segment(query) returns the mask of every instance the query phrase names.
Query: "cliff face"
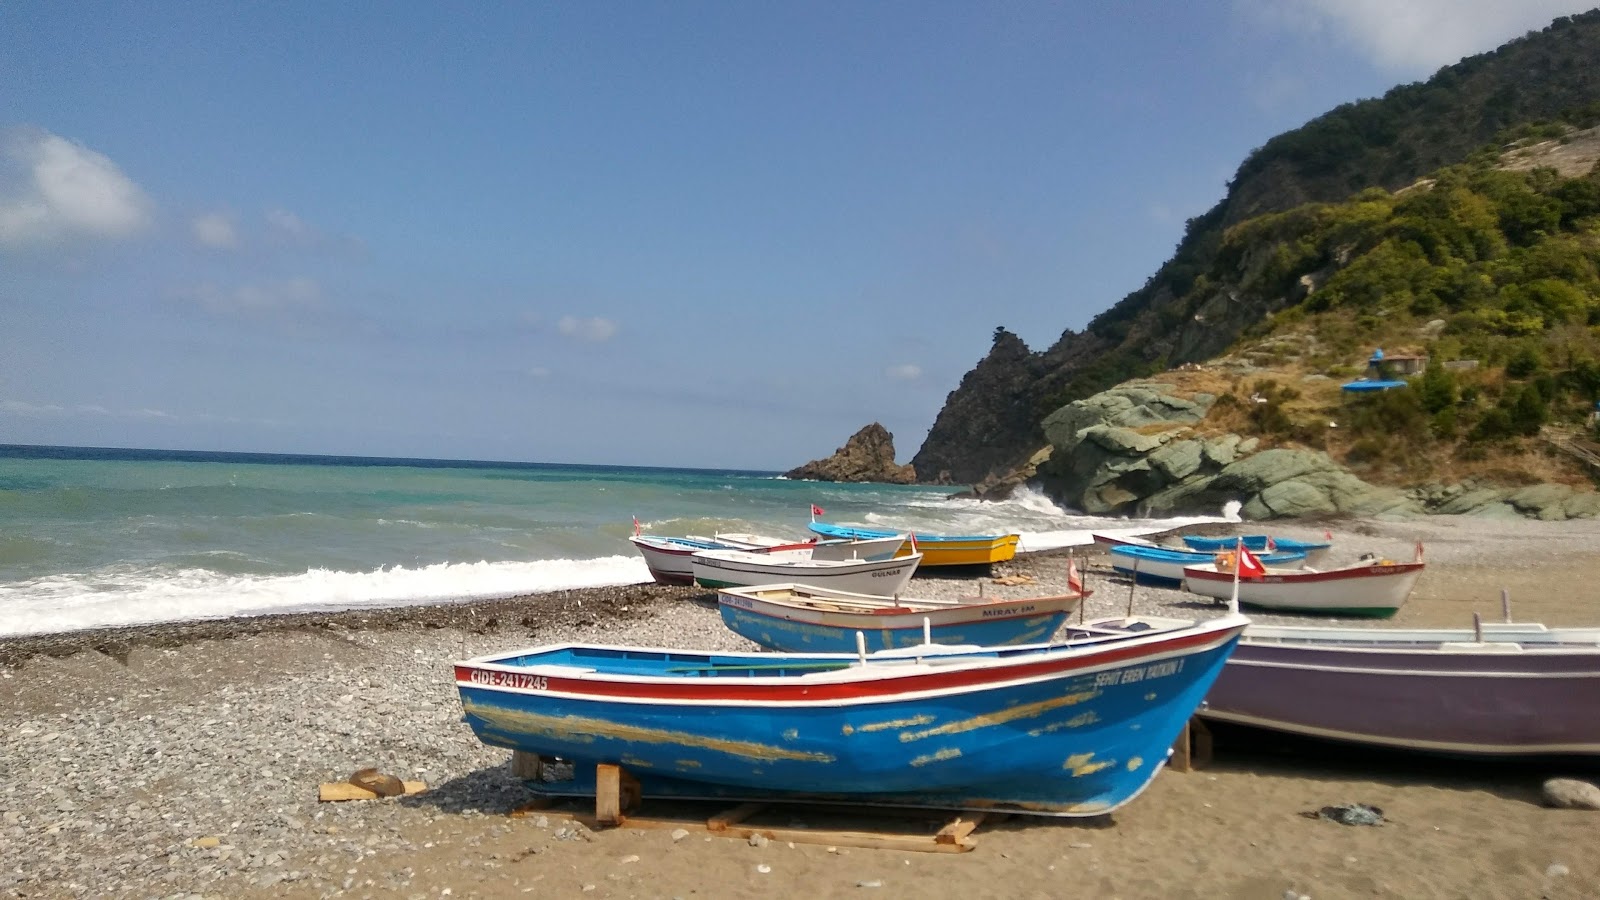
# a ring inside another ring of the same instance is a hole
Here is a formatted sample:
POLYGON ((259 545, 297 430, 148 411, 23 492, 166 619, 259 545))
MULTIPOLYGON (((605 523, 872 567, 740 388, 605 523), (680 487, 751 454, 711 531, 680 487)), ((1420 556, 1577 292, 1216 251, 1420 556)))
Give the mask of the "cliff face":
POLYGON ((784 474, 788 479, 840 482, 866 482, 900 484, 914 483, 917 478, 913 466, 896 464, 892 435, 880 423, 872 423, 853 435, 842 448, 826 459, 811 461, 784 474))
POLYGON ((1441 70, 1427 82, 1396 87, 1382 98, 1343 105, 1296 130, 1275 137, 1244 160, 1223 201, 1191 221, 1173 257, 1139 289, 1093 319, 1082 333, 1067 330, 1051 348, 1032 354, 1013 334, 997 329, 994 346, 951 394, 913 462, 922 480, 978 484, 1022 463, 1046 444, 1039 424, 1055 409, 1125 381, 1216 356, 1233 344, 1244 328, 1297 301, 1316 283, 1315 275, 1287 291, 1259 283, 1276 247, 1264 243, 1255 252, 1222 257, 1227 228, 1252 218, 1314 202, 1341 201, 1367 187, 1401 188, 1444 165, 1457 163, 1514 125, 1561 119, 1584 128, 1600 117, 1600 10, 1558 20, 1546 29, 1441 70))
POLYGON ((1006 468, 1037 446, 1041 439, 1036 427, 1040 417, 1035 402, 1045 367, 1018 336, 1002 328, 996 330, 990 353, 962 379, 960 386, 952 391, 912 464, 922 481, 938 483, 976 483, 1006 468))

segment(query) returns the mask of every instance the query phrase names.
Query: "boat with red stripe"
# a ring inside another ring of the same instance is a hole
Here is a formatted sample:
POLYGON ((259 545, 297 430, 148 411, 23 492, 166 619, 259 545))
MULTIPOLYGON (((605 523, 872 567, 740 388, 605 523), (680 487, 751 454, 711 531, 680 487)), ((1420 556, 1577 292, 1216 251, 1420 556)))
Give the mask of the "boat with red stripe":
POLYGON ((1130 618, 1068 627, 1062 642, 1013 648, 950 647, 931 643, 868 655, 862 640, 858 654, 726 653, 578 644, 551 645, 459 662, 454 670, 467 721, 482 742, 570 764, 570 781, 529 783, 537 793, 590 795, 597 764, 624 765, 640 780, 644 795, 756 799, 780 797, 944 808, 999 809, 1045 815, 1098 815, 1134 798, 1161 767, 1169 748, 1219 672, 1248 620, 1232 613, 1206 622, 1130 618))

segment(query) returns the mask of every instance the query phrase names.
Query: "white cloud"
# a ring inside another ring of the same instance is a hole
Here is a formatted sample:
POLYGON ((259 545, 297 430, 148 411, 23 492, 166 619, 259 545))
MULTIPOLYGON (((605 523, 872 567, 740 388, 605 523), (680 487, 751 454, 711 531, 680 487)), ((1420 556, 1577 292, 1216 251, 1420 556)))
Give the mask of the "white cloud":
POLYGON ((192 223, 192 231, 195 239, 205 246, 223 249, 230 249, 238 246, 238 236, 231 218, 221 213, 208 213, 196 217, 192 223))
POLYGON ((178 292, 179 297, 217 315, 258 318, 319 308, 322 304, 322 292, 317 282, 308 278, 292 278, 284 281, 241 285, 226 289, 208 281, 178 292))
POLYGON ((0 414, 40 418, 98 418, 152 420, 181 424, 206 424, 217 423, 265 425, 276 426, 282 423, 269 419, 252 419, 203 413, 193 414, 175 414, 164 410, 146 407, 130 409, 123 408, 113 409, 100 404, 81 403, 70 406, 34 403, 18 400, 0 398, 0 414))
POLYGON ((281 208, 272 208, 265 212, 264 217, 268 239, 280 246, 323 252, 329 252, 360 259, 367 257, 367 246, 362 239, 349 235, 331 234, 313 225, 291 211, 281 208))
POLYGON ((70 140, 35 127, 19 127, 0 131, 0 245, 49 244, 79 238, 122 239, 138 233, 150 224, 152 204, 144 192, 107 157, 70 140))
POLYGON ((906 381, 915 380, 921 377, 922 373, 921 367, 915 364, 902 364, 887 368, 885 375, 891 379, 906 381))
POLYGON ((611 320, 601 317, 581 317, 566 315, 557 322, 557 329, 562 335, 592 342, 603 342, 615 336, 619 326, 611 320))
POLYGON ((1555 18, 1587 10, 1592 3, 1569 0, 1404 0, 1239 0, 1239 6, 1251 16, 1272 26, 1312 34, 1330 32, 1351 43, 1378 65, 1395 70, 1424 73, 1494 48, 1529 31, 1542 29, 1555 18))
POLYGON ((8 399, 0 399, 0 413, 7 413, 17 415, 34 416, 60 415, 69 411, 63 407, 51 404, 34 404, 23 401, 8 399))
POLYGON ((265 217, 268 226, 282 236, 297 242, 308 243, 314 242, 320 237, 319 233, 296 214, 280 208, 267 210, 265 217))

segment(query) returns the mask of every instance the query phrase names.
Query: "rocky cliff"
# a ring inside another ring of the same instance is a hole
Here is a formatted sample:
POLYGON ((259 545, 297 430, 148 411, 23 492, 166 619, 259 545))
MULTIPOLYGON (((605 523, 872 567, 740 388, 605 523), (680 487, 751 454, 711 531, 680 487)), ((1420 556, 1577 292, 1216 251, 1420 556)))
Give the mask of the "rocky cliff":
POLYGON ((910 463, 924 482, 968 484, 977 483, 992 473, 1006 469, 1042 441, 1037 425, 1040 415, 1034 401, 1046 372, 1044 364, 1017 335, 1002 328, 995 330, 991 351, 962 381, 959 387, 950 393, 925 442, 910 463))
POLYGON ((785 473, 784 477, 794 480, 809 480, 839 482, 865 482, 907 484, 916 482, 916 471, 912 465, 896 465, 893 437, 880 423, 872 423, 859 431, 831 456, 825 459, 814 460, 785 473))

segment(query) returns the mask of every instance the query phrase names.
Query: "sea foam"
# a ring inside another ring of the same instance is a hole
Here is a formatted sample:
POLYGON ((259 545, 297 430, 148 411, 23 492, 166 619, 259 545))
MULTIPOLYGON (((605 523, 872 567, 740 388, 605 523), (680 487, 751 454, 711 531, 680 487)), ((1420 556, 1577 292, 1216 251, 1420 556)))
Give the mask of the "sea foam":
POLYGON ((648 582, 651 578, 641 557, 611 556, 593 559, 438 564, 413 569, 394 567, 367 572, 342 572, 317 569, 291 576, 232 576, 194 567, 177 570, 119 566, 90 575, 58 575, 21 583, 0 584, 0 637, 63 632, 95 628, 284 613, 385 607, 507 597, 566 589, 648 582))

